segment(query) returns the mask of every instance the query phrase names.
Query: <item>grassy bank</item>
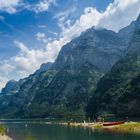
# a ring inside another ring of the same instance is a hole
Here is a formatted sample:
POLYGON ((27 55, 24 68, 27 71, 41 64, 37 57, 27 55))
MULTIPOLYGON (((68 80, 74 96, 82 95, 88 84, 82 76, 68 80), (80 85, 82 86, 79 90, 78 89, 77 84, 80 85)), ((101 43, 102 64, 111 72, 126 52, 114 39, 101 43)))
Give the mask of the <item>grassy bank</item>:
POLYGON ((112 129, 112 130, 117 131, 123 132, 136 133, 140 133, 140 123, 138 122, 128 122, 130 123, 126 123, 122 125, 114 126, 112 129))

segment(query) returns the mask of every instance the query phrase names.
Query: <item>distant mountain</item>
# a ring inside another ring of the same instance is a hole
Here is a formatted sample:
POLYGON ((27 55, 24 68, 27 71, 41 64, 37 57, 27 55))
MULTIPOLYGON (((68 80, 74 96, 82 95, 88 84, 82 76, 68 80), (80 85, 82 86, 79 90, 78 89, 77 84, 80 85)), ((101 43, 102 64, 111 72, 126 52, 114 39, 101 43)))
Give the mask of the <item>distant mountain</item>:
POLYGON ((100 81, 97 86, 97 88, 88 106, 87 107, 88 116, 93 117, 97 115, 97 116, 103 114, 114 114, 118 116, 126 116, 139 117, 140 115, 140 15, 139 17, 135 23, 135 29, 132 36, 128 50, 125 57, 118 62, 113 67, 100 81))
POLYGON ((69 43, 63 46, 55 62, 49 69, 45 69, 43 72, 37 71, 32 75, 29 76, 26 81, 20 87, 19 91, 13 95, 9 97, 8 95, 0 98, 1 103, 0 104, 0 116, 3 117, 50 117, 50 116, 55 117, 75 117, 85 117, 85 107, 90 99, 93 95, 97 84, 102 77, 108 72, 117 61, 123 58, 128 46, 129 40, 132 37, 128 37, 124 30, 121 31, 125 33, 116 33, 112 31, 104 29, 97 29, 91 28, 86 31, 82 33, 79 37, 73 40, 69 43))

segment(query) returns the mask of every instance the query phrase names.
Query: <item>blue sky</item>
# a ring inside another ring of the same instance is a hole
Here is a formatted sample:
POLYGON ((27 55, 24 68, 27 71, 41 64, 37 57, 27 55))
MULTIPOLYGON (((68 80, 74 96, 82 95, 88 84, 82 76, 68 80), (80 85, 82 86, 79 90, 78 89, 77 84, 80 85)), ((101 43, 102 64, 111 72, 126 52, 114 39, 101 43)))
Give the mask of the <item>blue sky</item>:
MULTIPOLYGON (((42 32, 46 34, 48 38, 49 37, 58 37, 53 34, 52 35, 49 31, 58 33, 58 35, 61 31, 60 27, 58 25, 58 19, 54 17, 59 13, 63 11, 71 10, 75 10, 71 13, 69 18, 75 22, 80 16, 83 12, 83 10, 87 7, 95 7, 100 11, 104 11, 108 5, 113 0, 66 0, 56 0, 56 4, 52 5, 49 10, 42 12, 37 13, 26 9, 22 9, 21 11, 14 14, 10 14, 4 11, 0 12, 0 16, 4 17, 4 22, 0 20, 0 39, 1 37, 0 44, 0 59, 4 59, 12 56, 16 54, 19 50, 15 45, 13 41, 13 40, 17 40, 21 41, 25 43, 30 47, 42 47, 44 43, 40 42, 42 41, 37 41, 34 35, 38 32, 42 32), (45 29, 40 27, 42 26, 47 26, 45 29)), ((25 3, 29 2, 31 5, 39 2, 39 0, 26 0, 25 3)), ((20 10, 21 7, 17 9, 20 10)))
POLYGON ((0 0, 0 62, 1 66, 0 71, 0 88, 2 88, 8 80, 13 79, 19 80, 17 79, 27 76, 35 71, 42 63, 51 61, 55 60, 62 46, 68 42, 72 39, 80 35, 80 33, 93 26, 110 29, 116 31, 126 26, 136 19, 140 11, 140 0, 76 0, 0 0))

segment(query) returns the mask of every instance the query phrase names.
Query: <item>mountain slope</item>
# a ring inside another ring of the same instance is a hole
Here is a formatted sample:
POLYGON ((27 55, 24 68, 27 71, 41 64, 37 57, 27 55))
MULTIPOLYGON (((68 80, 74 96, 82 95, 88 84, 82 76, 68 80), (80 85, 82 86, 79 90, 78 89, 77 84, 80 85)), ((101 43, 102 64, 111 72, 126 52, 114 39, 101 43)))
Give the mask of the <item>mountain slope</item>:
POLYGON ((21 116, 32 117, 40 117, 55 116, 59 117, 74 116, 85 116, 84 109, 93 93, 99 80, 113 65, 115 63, 122 57, 126 49, 126 45, 120 37, 115 32, 106 30, 107 29, 95 30, 93 27, 85 32, 80 36, 64 46, 61 51, 51 70, 52 78, 49 83, 46 79, 48 79, 48 72, 39 78, 43 80, 36 81, 38 82, 33 85, 39 88, 31 91, 38 94, 36 95, 30 103, 30 104, 24 106, 22 112, 25 112, 21 116))
POLYGON ((85 116, 85 112, 84 109, 87 103, 93 94, 97 84, 106 72, 107 73, 116 62, 123 57, 127 48, 128 42, 121 37, 116 33, 112 31, 104 29, 94 30, 96 29, 92 28, 81 34, 81 36, 73 40, 69 43, 63 46, 54 64, 49 69, 44 71, 39 74, 34 74, 28 77, 26 82, 21 85, 18 92, 11 96, 5 96, 0 98, 1 102, 0 106, 1 112, 1 117, 50 117, 48 116, 64 117, 72 115, 77 117, 77 115, 81 117, 85 116))
POLYGON ((7 82, 6 86, 2 89, 1 94, 1 95, 12 94, 14 92, 15 93, 16 91, 16 87, 17 81, 13 80, 11 80, 7 82))
POLYGON ((136 24, 135 31, 134 31, 132 39, 128 48, 128 51, 125 57, 121 60, 115 65, 113 67, 110 72, 109 72, 102 78, 98 84, 97 88, 94 95, 90 101, 89 105, 87 106, 87 110, 88 116, 93 117, 100 114, 114 114, 120 116, 131 116, 135 117, 140 116, 140 79, 139 81, 140 75, 140 15, 135 24, 136 24))
POLYGON ((34 96, 33 94, 29 94, 29 90, 33 85, 39 78, 42 73, 50 69, 52 65, 52 63, 45 63, 47 64, 42 64, 40 68, 27 78, 21 79, 18 81, 10 81, 6 84, 5 88, 3 88, 1 93, 0 96, 0 103, 1 117, 6 117, 8 116, 13 117, 14 114, 19 111, 24 104, 30 100, 31 100, 32 96, 34 96))

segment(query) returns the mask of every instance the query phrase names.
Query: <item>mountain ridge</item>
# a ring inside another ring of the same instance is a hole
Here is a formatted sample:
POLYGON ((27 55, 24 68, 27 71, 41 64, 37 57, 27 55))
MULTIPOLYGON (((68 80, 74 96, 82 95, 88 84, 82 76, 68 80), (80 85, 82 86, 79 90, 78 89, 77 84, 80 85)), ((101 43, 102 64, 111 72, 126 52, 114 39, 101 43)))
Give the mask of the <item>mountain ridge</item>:
POLYGON ((139 49, 140 43, 140 16, 139 16, 136 23, 136 27, 131 41, 126 54, 124 58, 117 62, 109 72, 102 78, 98 84, 96 89, 95 94, 91 99, 89 105, 88 103, 87 110, 88 116, 92 117, 104 114, 112 114, 123 117, 127 116, 130 117, 139 117, 140 115, 140 109, 139 111, 140 105, 139 87, 140 83, 139 79, 140 71, 140 47, 139 49))
POLYGON ((43 117, 56 116, 60 117, 64 117, 68 115, 74 115, 78 114, 82 116, 86 116, 84 108, 87 104, 89 100, 92 96, 100 79, 110 70, 115 63, 123 57, 126 51, 128 44, 128 42, 118 35, 121 31, 118 34, 113 31, 104 29, 97 30, 92 27, 83 33, 78 37, 67 44, 63 46, 56 60, 52 66, 49 69, 42 72, 36 77, 36 75, 34 79, 34 74, 29 76, 26 81, 20 88, 19 92, 15 93, 12 97, 4 97, 0 98, 1 102, 0 107, 1 110, 6 109, 0 115, 2 117, 16 117, 23 118, 36 117, 34 118, 43 117))

